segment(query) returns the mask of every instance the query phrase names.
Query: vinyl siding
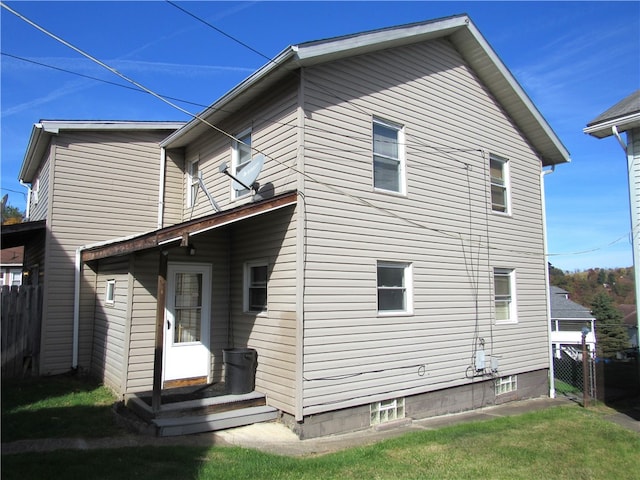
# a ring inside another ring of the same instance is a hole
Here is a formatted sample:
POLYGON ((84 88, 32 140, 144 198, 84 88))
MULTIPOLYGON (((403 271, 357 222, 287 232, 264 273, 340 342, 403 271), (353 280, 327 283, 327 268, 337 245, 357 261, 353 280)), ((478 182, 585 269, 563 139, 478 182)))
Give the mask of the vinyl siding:
POLYGON ((52 139, 52 155, 56 155, 48 196, 48 237, 46 268, 48 276, 43 307, 44 313, 42 339, 41 372, 47 374, 64 372, 71 367, 75 250, 84 245, 154 229, 157 223, 157 197, 160 150, 158 144, 166 135, 167 131, 149 132, 63 132, 52 139))
POLYGON ((127 318, 129 303, 129 277, 128 273, 129 267, 128 257, 100 261, 95 283, 96 301, 94 315, 92 360, 91 369, 94 374, 115 391, 120 392, 123 381, 126 351, 125 341, 128 325, 127 318), (115 280, 115 300, 113 304, 107 304, 105 300, 106 286, 109 280, 115 280))
POLYGON ((286 208, 238 223, 232 234, 231 312, 233 346, 255 348, 258 353, 258 367, 256 375, 256 389, 267 394, 269 404, 289 413, 294 413, 295 392, 296 338, 296 240, 295 208, 286 208), (244 268, 245 262, 265 259, 268 263, 268 281, 267 285, 268 305, 268 314, 261 315, 243 312, 244 268))
POLYGON ((165 176, 164 191, 163 227, 182 222, 185 204, 183 196, 184 178, 184 153, 182 149, 169 151, 166 154, 165 176))
MULTIPOLYGON (((263 153, 266 157, 263 169, 257 180, 260 184, 265 197, 278 194, 295 189, 296 172, 290 167, 295 167, 297 159, 297 84, 293 78, 285 81, 262 100, 234 114, 231 119, 215 126, 232 135, 237 135, 250 128, 252 132, 252 147, 263 153)), ((231 200, 231 178, 219 172, 220 165, 225 162, 231 169, 232 159, 232 139, 212 129, 210 135, 203 136, 185 148, 185 166, 198 159, 204 183, 208 191, 223 210, 249 202, 250 196, 235 200, 231 200)), ((209 200, 204 193, 199 191, 195 208, 184 208, 184 221, 213 213, 209 200)), ((181 205, 186 205, 187 193, 187 176, 185 172, 182 181, 182 192, 181 205)), ((176 201, 176 196, 172 195, 167 201, 176 201)), ((173 210, 176 205, 166 207, 173 210)), ((254 149, 253 156, 259 153, 254 149)))
POLYGON ((471 382, 465 375, 479 337, 484 339, 486 352, 499 356, 502 375, 548 368, 541 199, 539 184, 540 161, 527 142, 448 41, 438 40, 305 69, 305 155, 306 255, 304 312, 304 415, 308 415, 384 399, 441 389, 471 382), (373 116, 405 126, 407 196, 372 191, 372 120, 373 116), (383 317, 377 314, 377 260, 404 262, 412 264, 413 313, 383 317), (495 325, 493 309, 493 267, 516 269, 518 318, 517 324, 495 325), (510 159, 511 216, 491 213, 488 165, 489 152, 510 159))
POLYGON ((33 189, 37 184, 37 193, 32 192, 29 216, 29 220, 32 221, 47 219, 49 200, 49 192, 50 188, 49 183, 51 178, 50 175, 52 159, 51 158, 51 151, 49 150, 42 164, 31 185, 33 189))
MULTIPOLYGON (((156 299, 159 261, 158 252, 136 254, 133 276, 133 303, 129 344, 128 371, 125 393, 149 391, 153 388, 153 375, 156 311, 156 299)), ((228 231, 224 228, 210 232, 192 236, 191 241, 197 251, 195 257, 188 256, 184 248, 177 247, 168 250, 169 262, 184 262, 203 263, 212 265, 211 311, 211 381, 215 383, 222 381, 223 364, 222 357, 222 349, 228 346, 228 264, 229 260, 228 231)))

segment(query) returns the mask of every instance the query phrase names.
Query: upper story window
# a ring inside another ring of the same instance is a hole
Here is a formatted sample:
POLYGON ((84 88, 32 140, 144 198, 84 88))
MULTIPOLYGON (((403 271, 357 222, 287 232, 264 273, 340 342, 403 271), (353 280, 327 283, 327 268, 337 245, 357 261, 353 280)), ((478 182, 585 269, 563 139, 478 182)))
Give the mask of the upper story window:
POLYGON ((378 262, 377 267, 377 282, 378 314, 410 313, 412 308, 411 269, 411 265, 407 263, 393 262, 378 262))
MULTIPOLYGON (((232 160, 232 174, 237 177, 238 174, 248 165, 252 158, 251 143, 251 131, 249 130, 238 135, 237 138, 233 143, 232 160)), ((232 198, 238 198, 248 194, 250 190, 246 189, 236 190, 232 188, 232 198)))
POLYGON ((267 311, 267 293, 268 265, 267 261, 261 261, 249 262, 245 264, 244 280, 244 312, 262 313, 267 311))
POLYGON ((389 122, 378 119, 373 119, 373 183, 375 189, 404 194, 405 192, 405 171, 404 148, 404 131, 402 126, 389 122))
POLYGON ((510 195, 509 186, 509 162, 505 159, 503 159, 494 155, 490 155, 490 162, 491 192, 492 210, 495 212, 506 213, 506 214, 510 213, 510 204, 509 199, 510 195))
POLYGON ((188 172, 188 183, 187 206, 190 207, 194 207, 196 202, 199 185, 198 180, 201 175, 199 167, 199 158, 189 163, 188 172))
POLYGON ((494 268, 494 295, 495 307, 496 323, 513 323, 517 322, 516 308, 515 287, 515 271, 511 269, 494 268))

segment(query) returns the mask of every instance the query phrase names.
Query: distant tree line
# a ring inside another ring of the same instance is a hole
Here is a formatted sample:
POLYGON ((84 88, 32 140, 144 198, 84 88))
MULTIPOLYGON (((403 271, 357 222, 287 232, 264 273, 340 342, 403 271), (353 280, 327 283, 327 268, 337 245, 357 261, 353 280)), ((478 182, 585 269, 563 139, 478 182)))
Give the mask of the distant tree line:
POLYGON ((626 328, 623 322, 623 315, 620 309, 620 305, 636 305, 634 267, 609 269, 594 268, 584 271, 567 273, 549 264, 550 284, 567 290, 571 300, 585 307, 590 309, 596 319, 596 335, 598 356, 612 359, 631 346, 626 328))

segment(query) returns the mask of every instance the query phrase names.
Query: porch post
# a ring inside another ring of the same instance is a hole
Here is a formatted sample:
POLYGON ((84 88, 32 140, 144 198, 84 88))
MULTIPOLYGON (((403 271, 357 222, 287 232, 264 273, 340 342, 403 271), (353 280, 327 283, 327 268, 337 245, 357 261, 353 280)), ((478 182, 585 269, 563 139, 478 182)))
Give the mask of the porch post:
POLYGON ((159 265, 157 291, 156 320, 153 382, 152 405, 152 409, 155 413, 160 409, 161 403, 162 377, 163 354, 164 336, 164 315, 166 296, 167 273, 168 265, 168 252, 160 251, 159 258, 159 265))

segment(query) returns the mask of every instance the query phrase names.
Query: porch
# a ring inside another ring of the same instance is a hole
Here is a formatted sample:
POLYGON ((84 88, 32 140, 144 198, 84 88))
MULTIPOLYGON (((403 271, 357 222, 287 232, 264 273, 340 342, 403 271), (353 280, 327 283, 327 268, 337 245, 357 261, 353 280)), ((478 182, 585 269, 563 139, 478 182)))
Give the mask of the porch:
POLYGON ((266 394, 254 390, 248 393, 236 394, 228 394, 223 382, 202 385, 164 389, 161 393, 161 404, 154 409, 153 404, 153 391, 125 396, 125 408, 146 424, 145 431, 159 437, 184 435, 222 430, 257 423, 275 421, 278 417, 278 409, 266 405, 266 394))

